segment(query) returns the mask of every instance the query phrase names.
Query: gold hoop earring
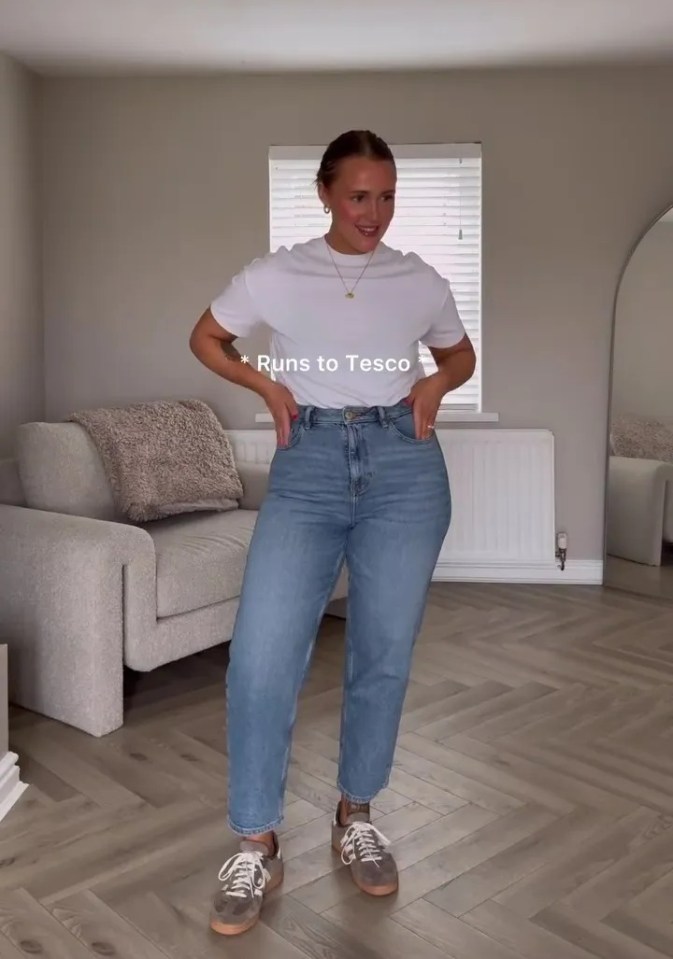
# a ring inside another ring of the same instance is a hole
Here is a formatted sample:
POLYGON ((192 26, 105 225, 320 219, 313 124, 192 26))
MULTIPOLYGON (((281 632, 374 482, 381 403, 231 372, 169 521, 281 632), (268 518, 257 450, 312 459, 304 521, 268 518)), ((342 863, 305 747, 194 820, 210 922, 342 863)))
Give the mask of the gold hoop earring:
POLYGON ((330 213, 330 208, 326 205, 325 204, 323 208, 326 215, 330 213))

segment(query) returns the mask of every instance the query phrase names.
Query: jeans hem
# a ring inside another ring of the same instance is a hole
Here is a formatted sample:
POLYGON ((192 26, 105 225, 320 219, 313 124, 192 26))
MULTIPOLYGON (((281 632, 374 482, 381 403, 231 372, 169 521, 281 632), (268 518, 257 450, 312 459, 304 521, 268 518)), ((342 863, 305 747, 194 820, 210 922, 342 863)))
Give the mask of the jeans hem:
POLYGON ((246 829, 236 826, 230 818, 227 819, 228 826, 233 832, 242 837, 254 835, 259 835, 276 829, 282 822, 282 816, 265 825, 258 828, 248 828, 246 829))
POLYGON ((355 804, 360 804, 371 803, 374 798, 384 789, 386 788, 387 783, 377 789, 371 794, 367 796, 357 796, 345 789, 341 783, 337 783, 337 787, 348 802, 355 804))

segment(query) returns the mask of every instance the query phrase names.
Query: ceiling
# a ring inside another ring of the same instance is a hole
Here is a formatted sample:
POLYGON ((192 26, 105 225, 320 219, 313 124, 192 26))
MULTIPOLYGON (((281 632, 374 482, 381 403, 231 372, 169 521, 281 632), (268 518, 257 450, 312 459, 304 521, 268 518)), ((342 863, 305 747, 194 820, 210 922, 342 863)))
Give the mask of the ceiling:
POLYGON ((44 75, 128 72, 337 70, 423 69, 623 62, 673 59, 673 0, 0 0, 0 50, 44 75))

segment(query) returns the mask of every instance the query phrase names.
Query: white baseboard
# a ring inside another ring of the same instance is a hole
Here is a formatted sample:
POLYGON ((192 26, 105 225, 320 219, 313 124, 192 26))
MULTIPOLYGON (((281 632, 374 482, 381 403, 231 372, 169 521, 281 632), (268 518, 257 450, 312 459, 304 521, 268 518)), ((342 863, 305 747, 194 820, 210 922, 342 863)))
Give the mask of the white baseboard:
POLYGON ((0 822, 5 817, 27 788, 27 784, 21 782, 17 754, 8 751, 0 760, 0 822))
POLYGON ((538 564, 526 566, 517 565, 455 564, 442 560, 437 564, 432 582, 530 583, 528 584, 603 585, 603 562, 599 560, 572 560, 567 562, 563 572, 557 564, 538 564))

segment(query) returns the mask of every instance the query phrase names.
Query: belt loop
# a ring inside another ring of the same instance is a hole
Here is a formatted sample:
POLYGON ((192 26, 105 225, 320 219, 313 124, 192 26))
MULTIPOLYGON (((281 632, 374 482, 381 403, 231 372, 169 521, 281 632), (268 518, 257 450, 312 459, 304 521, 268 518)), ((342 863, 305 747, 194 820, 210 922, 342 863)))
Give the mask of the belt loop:
POLYGON ((313 406, 307 405, 304 410, 304 417, 303 415, 305 429, 310 429, 312 421, 313 406))
POLYGON ((387 429, 389 419, 387 411, 384 407, 380 405, 376 407, 380 425, 387 429))

